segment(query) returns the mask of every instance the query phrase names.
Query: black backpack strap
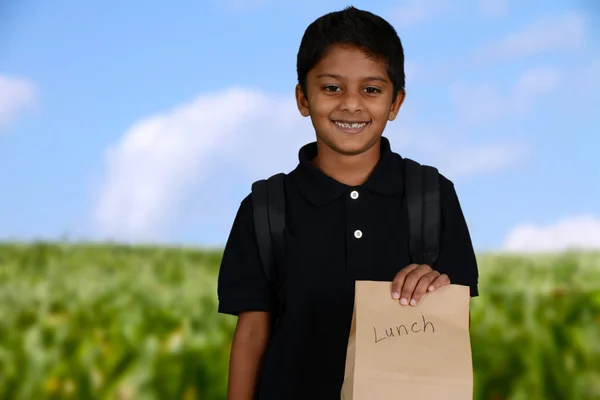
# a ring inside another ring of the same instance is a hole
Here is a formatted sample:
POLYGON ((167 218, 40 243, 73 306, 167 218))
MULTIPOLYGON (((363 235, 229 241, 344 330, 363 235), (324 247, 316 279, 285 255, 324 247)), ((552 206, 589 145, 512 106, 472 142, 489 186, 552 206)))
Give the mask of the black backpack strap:
POLYGON ((258 247, 264 274, 268 282, 272 285, 279 308, 278 316, 282 316, 284 301, 283 286, 284 278, 283 274, 284 248, 285 210, 285 193, 284 182, 285 174, 276 174, 265 180, 260 180, 252 184, 252 196, 254 224, 258 247))
POLYGON ((438 170, 434 167, 423 165, 409 159, 404 159, 405 175, 405 191, 409 224, 409 249, 413 263, 424 264, 434 267, 438 258, 441 227, 441 208, 438 170))

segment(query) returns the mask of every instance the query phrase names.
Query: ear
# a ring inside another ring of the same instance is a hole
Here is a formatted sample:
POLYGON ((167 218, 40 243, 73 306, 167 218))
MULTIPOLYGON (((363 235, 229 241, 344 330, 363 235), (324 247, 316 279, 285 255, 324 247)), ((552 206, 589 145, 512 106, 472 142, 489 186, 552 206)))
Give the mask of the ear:
POLYGON ((309 107, 308 100, 304 94, 300 84, 296 85, 295 93, 297 104, 298 109, 300 112, 302 116, 306 117, 310 116, 310 111, 309 107))
POLYGON ((388 116, 389 121, 394 121, 406 97, 406 91, 404 90, 400 90, 397 94, 396 98, 392 104, 390 109, 389 118, 388 116))

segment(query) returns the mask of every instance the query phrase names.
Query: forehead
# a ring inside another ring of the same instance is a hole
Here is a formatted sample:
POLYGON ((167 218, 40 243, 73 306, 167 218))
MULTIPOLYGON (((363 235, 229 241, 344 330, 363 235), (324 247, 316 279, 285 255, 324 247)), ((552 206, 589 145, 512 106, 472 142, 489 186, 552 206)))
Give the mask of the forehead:
POLYGON ((359 48, 347 46, 335 45, 327 50, 321 60, 317 63, 313 69, 317 75, 325 73, 338 75, 348 77, 357 77, 377 75, 381 75, 387 78, 387 64, 384 59, 374 57, 359 48))

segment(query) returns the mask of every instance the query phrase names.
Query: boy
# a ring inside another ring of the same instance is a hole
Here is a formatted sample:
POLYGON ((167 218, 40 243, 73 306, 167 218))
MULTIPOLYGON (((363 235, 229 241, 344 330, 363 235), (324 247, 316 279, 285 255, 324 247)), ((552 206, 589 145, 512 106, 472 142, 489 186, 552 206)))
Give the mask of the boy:
POLYGON ((406 306, 417 305, 424 293, 452 283, 470 286, 472 296, 477 296, 477 265, 468 230, 452 182, 441 175, 440 192, 442 212, 441 243, 436 267, 410 264, 406 208, 403 192, 403 159, 391 150, 388 139, 381 136, 388 122, 395 119, 405 98, 404 56, 401 42, 392 26, 376 15, 350 7, 342 11, 328 14, 316 20, 306 29, 297 57, 298 84, 296 88, 297 106, 302 116, 310 117, 316 133, 316 141, 300 148, 298 167, 285 176, 286 216, 285 241, 285 312, 280 322, 272 329, 270 316, 277 311, 271 287, 262 272, 253 223, 251 196, 242 200, 225 249, 219 277, 219 312, 239 316, 231 352, 228 396, 230 400, 254 399, 339 399, 344 375, 346 350, 353 309, 354 284, 356 280, 393 281, 390 296, 406 306))

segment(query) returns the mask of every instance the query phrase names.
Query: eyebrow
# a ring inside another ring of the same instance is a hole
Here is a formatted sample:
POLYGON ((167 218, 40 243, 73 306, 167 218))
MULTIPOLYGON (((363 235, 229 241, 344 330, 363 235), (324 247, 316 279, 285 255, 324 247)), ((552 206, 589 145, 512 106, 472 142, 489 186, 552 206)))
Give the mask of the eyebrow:
MULTIPOLYGON (((368 76, 363 78, 363 80, 370 81, 379 81, 387 83, 390 82, 386 78, 379 76, 368 76)), ((318 75, 317 78, 332 78, 340 80, 344 78, 340 75, 327 73, 323 73, 318 75)))

